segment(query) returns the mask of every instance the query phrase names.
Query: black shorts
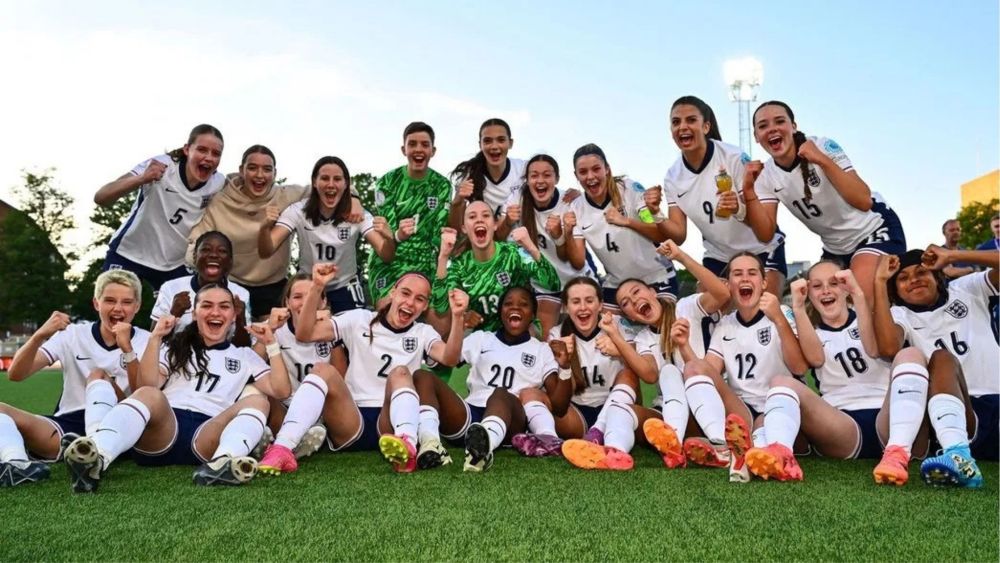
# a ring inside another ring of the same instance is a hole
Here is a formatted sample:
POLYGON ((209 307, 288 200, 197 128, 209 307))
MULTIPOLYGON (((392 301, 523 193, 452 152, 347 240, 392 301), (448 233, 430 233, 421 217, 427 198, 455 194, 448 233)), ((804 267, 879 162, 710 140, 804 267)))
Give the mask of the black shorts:
POLYGON ((114 270, 118 269, 125 270, 135 273, 139 279, 148 283, 153 287, 154 293, 158 293, 159 289, 166 282, 178 278, 190 275, 189 270, 183 266, 167 271, 161 271, 136 263, 121 256, 114 251, 109 249, 102 267, 102 271, 114 270))
POLYGON ((864 253, 878 255, 899 255, 907 251, 905 235, 900 221, 896 213, 883 202, 873 201, 872 211, 882 216, 882 223, 860 244, 849 254, 836 254, 823 249, 822 259, 830 259, 840 262, 845 268, 849 266, 852 258, 857 254, 864 253))
POLYGON ((575 409, 581 416, 585 424, 585 431, 593 427, 603 407, 597 407, 577 404, 575 403, 571 403, 571 407, 575 409))
MULTIPOLYGON (((770 252, 757 254, 758 258, 762 261, 765 267, 765 271, 777 271, 787 278, 788 273, 785 252, 785 244, 783 238, 780 243, 770 252)), ((707 257, 702 258, 702 264, 714 274, 719 277, 723 277, 723 273, 728 263, 722 261, 707 257)))
POLYGON ((363 308, 367 305, 363 286, 357 278, 340 288, 334 289, 327 289, 326 294, 327 304, 333 315, 346 311, 363 308))
POLYGON ((167 448, 159 452, 143 452, 137 449, 133 449, 133 458, 136 464, 142 466, 198 465, 205 463, 210 460, 203 459, 195 450, 194 441, 203 425, 213 417, 203 413, 181 409, 172 409, 176 422, 176 433, 174 439, 167 448))
POLYGON ((883 445, 877 431, 876 420, 881 408, 874 408, 872 409, 841 410, 853 419, 857 425, 859 430, 859 442, 852 459, 880 459, 883 452, 883 445))
POLYGON ((378 422, 383 409, 382 407, 357 407, 361 417, 361 428, 355 439, 352 440, 338 448, 332 443, 329 433, 327 439, 328 445, 331 450, 340 452, 353 451, 371 451, 379 449, 378 443, 381 435, 378 426, 378 422))
POLYGON ((274 283, 258 286, 251 286, 243 285, 249 293, 251 318, 256 319, 267 317, 273 308, 282 307, 284 289, 287 283, 284 279, 274 283))

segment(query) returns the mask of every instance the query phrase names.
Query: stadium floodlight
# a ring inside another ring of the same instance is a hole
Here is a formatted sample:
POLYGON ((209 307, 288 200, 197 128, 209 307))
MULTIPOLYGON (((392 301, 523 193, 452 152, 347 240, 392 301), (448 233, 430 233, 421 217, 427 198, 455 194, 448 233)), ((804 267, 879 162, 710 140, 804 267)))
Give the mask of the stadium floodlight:
POLYGON ((729 99, 737 104, 739 116, 740 146, 748 155, 752 153, 752 139, 751 132, 752 128, 750 112, 750 103, 756 101, 758 92, 763 80, 763 66, 760 61, 752 57, 739 58, 724 62, 723 72, 728 88, 729 99))

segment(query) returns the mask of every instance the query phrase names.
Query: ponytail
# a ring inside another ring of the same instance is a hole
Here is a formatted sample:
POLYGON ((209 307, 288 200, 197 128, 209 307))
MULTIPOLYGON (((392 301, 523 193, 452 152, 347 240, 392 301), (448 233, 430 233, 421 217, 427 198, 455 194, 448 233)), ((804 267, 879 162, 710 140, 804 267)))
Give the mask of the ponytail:
POLYGON ((207 371, 208 361, 205 344, 198 332, 197 324, 193 322, 167 340, 167 355, 168 377, 174 374, 182 374, 185 379, 190 379, 200 372, 207 371), (194 358, 195 370, 194 374, 190 370, 190 365, 194 358))
MULTIPOLYGON (((803 180, 804 188, 804 201, 807 205, 811 200, 813 196, 810 186, 810 177, 813 173, 810 167, 809 162, 804 159, 800 159, 799 166, 803 180)), ((793 135, 793 141, 795 145, 796 155, 800 148, 807 140, 806 135, 800 131, 796 131, 793 135)))
POLYGON ((691 95, 679 97, 672 105, 671 110, 680 105, 691 105, 697 109, 705 122, 709 124, 709 129, 706 134, 706 138, 721 142, 722 138, 714 112, 710 106, 698 97, 691 95))
POLYGON ((659 341, 661 350, 665 361, 671 362, 672 355, 674 348, 674 344, 670 336, 670 331, 676 319, 676 309, 674 303, 664 299, 659 299, 661 306, 661 314, 658 325, 659 329, 659 341))
MULTIPOLYGON (((589 386, 587 380, 583 375, 582 368, 577 350, 577 346, 575 344, 570 355, 570 365, 572 373, 574 394, 580 394, 589 386)), ((575 340, 574 327, 571 319, 567 316, 560 325, 560 336, 572 336, 575 340)))
MULTIPOLYGON (((207 124, 199 124, 193 128, 189 134, 189 137, 185 146, 190 145, 196 141, 197 137, 204 134, 210 134, 216 137, 223 142, 223 137, 220 131, 214 126, 207 124)), ((181 147, 167 152, 167 155, 175 162, 179 163, 187 159, 184 153, 184 147, 181 147)))

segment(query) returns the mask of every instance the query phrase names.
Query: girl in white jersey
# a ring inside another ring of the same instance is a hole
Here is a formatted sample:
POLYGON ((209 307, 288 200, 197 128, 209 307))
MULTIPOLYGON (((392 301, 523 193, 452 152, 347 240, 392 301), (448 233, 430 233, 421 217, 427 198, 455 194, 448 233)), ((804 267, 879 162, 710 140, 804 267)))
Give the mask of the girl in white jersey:
POLYGON ((94 431, 68 445, 64 454, 69 467, 72 487, 77 492, 95 492, 106 469, 121 454, 134 447, 133 458, 139 466, 200 465, 193 475, 197 485, 238 485, 249 481, 256 472, 256 461, 248 456, 263 435, 268 409, 268 401, 262 395, 239 396, 249 379, 264 394, 280 399, 289 394, 289 381, 279 349, 268 325, 254 325, 251 329, 268 347, 270 367, 250 348, 236 348, 228 342, 227 335, 236 315, 232 293, 223 286, 207 285, 195 297, 194 322, 164 344, 162 339, 171 332, 175 319, 168 315, 158 321, 142 354, 139 383, 141 387, 111 410, 94 431))
POLYGON ((541 451, 531 451, 534 456, 557 454, 561 442, 556 435, 553 413, 565 413, 571 391, 568 373, 555 377, 558 368, 550 346, 532 337, 529 331, 538 304, 531 291, 521 286, 509 286, 501 295, 499 313, 501 328, 495 332, 475 331, 465 339, 462 348, 462 358, 470 367, 467 383, 469 394, 464 401, 442 379, 427 371, 418 371, 414 378, 420 398, 420 451, 418 462, 421 468, 429 468, 451 463, 451 458, 441 444, 441 435, 452 442, 465 437, 465 471, 482 472, 492 467, 494 450, 502 444, 517 443, 518 436, 530 428, 541 451))
MULTIPOLYGON (((879 359, 871 313, 864 294, 850 270, 842 270, 840 263, 824 260, 811 267, 805 278, 794 281, 791 286, 792 304, 800 345, 819 385, 820 395, 795 378, 780 376, 772 377, 765 405, 764 432, 767 441, 746 453, 746 463, 752 473, 765 479, 802 480, 801 470, 786 470, 784 462, 795 459, 791 452, 799 429, 822 456, 846 459, 853 458, 871 459, 880 457, 885 443, 886 459, 892 459, 902 453, 907 459, 917 437, 916 433, 924 416, 926 397, 926 369, 904 361, 908 354, 897 355, 895 368, 879 359), (806 308, 807 300, 812 305, 813 315, 806 308)), ((876 481, 903 485, 907 477, 904 460, 902 473, 886 471, 887 466, 875 469, 876 481)), ((921 457, 927 450, 927 439, 925 431, 917 447, 921 457)))
POLYGON ((223 151, 223 140, 220 131, 207 123, 193 128, 187 142, 183 147, 140 163, 131 171, 100 188, 94 196, 94 203, 108 208, 117 200, 136 189, 140 190, 129 216, 112 238, 102 269, 125 269, 134 272, 156 290, 166 281, 188 274, 184 264, 188 235, 201 218, 211 198, 224 187, 225 178, 216 171, 223 151))
POLYGON ((574 200, 570 212, 563 214, 563 228, 567 238, 567 257, 572 264, 582 264, 586 254, 585 242, 593 249, 606 271, 603 290, 603 298, 607 311, 616 312, 615 291, 624 279, 637 278, 655 287, 659 296, 675 301, 677 296, 677 282, 672 264, 661 262, 656 252, 656 246, 667 238, 658 224, 643 222, 639 213, 648 207, 641 186, 626 178, 614 178, 603 150, 592 143, 578 148, 574 155, 574 168, 576 177, 584 191, 584 197, 574 200))
MULTIPOLYGON (((661 225, 665 234, 681 245, 687 237, 687 219, 691 220, 702 234, 705 251, 702 263, 719 277, 731 257, 741 252, 750 252, 760 257, 766 268, 766 290, 774 295, 781 295, 787 271, 784 255, 783 234, 774 231, 767 238, 746 220, 747 208, 738 189, 745 182, 744 168, 750 158, 739 148, 722 142, 713 111, 706 103, 694 96, 684 96, 675 101, 671 108, 670 123, 672 137, 682 154, 667 172, 663 185, 664 197, 668 205, 668 219, 661 225)), ((761 205, 772 210, 777 207, 777 199, 761 200, 761 205)))
MULTIPOLYGON (((301 342, 342 340, 349 354, 350 364, 345 375, 349 394, 356 404, 355 408, 338 408, 339 395, 322 400, 327 391, 323 380, 315 374, 308 376, 292 401, 287 418, 311 425, 320 415, 338 417, 326 423, 331 434, 330 446, 334 451, 379 449, 397 472, 411 472, 416 470, 419 417, 419 399, 414 384, 414 375, 425 359, 451 367, 458 363, 461 356, 463 336, 463 319, 469 300, 463 291, 453 288, 448 295, 451 314, 451 329, 446 342, 428 325, 417 321, 430 303, 430 282, 421 273, 406 273, 393 285, 387 302, 377 311, 358 309, 345 312, 326 322, 317 322, 314 315, 303 314, 296 329, 296 338, 301 342), (313 389, 305 393, 307 381, 313 389)), ((313 286, 303 306, 303 312, 317 310, 322 289, 337 273, 333 264, 317 264, 313 270, 313 286)))
MULTIPOLYGON (((473 201, 485 201, 496 219, 500 216, 503 206, 511 195, 519 190, 525 179, 525 164, 524 160, 508 158, 508 153, 513 145, 510 126, 501 118, 490 118, 482 123, 479 129, 479 150, 474 157, 459 164, 452 172, 452 178, 456 185, 449 213, 449 226, 457 230, 461 228, 467 203, 473 201)), ((497 235, 497 241, 506 239, 497 235)))
POLYGON ((80 435, 93 430, 112 407, 137 386, 139 366, 136 350, 144 349, 148 335, 147 331, 132 327, 131 323, 141 304, 141 282, 132 272, 112 271, 100 274, 95 283, 93 304, 99 318, 98 322, 71 325, 69 315, 56 311, 17 351, 8 372, 10 381, 21 381, 58 361, 62 364, 63 388, 54 416, 38 416, 0 402, 0 487, 38 481, 49 476, 49 463, 59 458, 61 439, 80 435), (28 457, 29 450, 35 459, 28 457))
POLYGON ((944 451, 942 455, 926 459, 921 465, 922 478, 929 484, 980 488, 984 483, 974 458, 998 460, 998 407, 1000 350, 990 328, 990 299, 998 296, 998 253, 994 251, 951 251, 932 244, 926 251, 912 250, 899 257, 887 256, 882 258, 876 271, 874 321, 880 355, 886 358, 896 356, 907 342, 925 357, 929 379, 927 413, 937 439, 944 451), (956 262, 966 262, 984 266, 989 269, 946 282, 941 269, 956 262))
POLYGON ((350 192, 350 174, 343 160, 335 156, 324 156, 315 163, 311 176, 312 188, 308 199, 294 203, 279 214, 277 207, 268 207, 266 221, 261 225, 258 241, 260 258, 268 258, 295 233, 299 243, 299 272, 310 272, 315 263, 332 263, 336 265, 338 274, 326 289, 326 300, 333 313, 366 307, 365 295, 357 271, 356 249, 361 238, 368 242, 383 262, 391 262, 395 256, 395 241, 385 219, 364 211, 364 219, 358 224, 348 222, 352 204, 350 192))
MULTIPOLYGON (((495 236, 498 240, 505 240, 518 224, 523 225, 542 253, 554 267, 563 285, 573 278, 581 276, 594 277, 584 258, 577 256, 578 262, 570 262, 567 250, 567 238, 561 218, 572 209, 569 202, 561 201, 560 191, 556 186, 559 180, 559 168, 557 162, 550 155, 540 154, 529 159, 526 168, 526 180, 523 187, 512 194, 504 204, 495 236)), ((542 328, 542 334, 547 334, 558 322, 561 304, 559 291, 549 291, 537 285, 532 285, 539 307, 538 318, 542 328)))
MULTIPOLYGON (((726 419, 726 437, 733 455, 731 480, 744 480, 749 478, 743 463, 744 454, 749 447, 750 432, 746 421, 750 420, 756 429, 763 425, 763 414, 770 381, 776 376, 801 377, 809 367, 795 333, 792 313, 782 306, 778 298, 765 290, 764 265, 757 255, 747 252, 735 256, 727 266, 727 276, 733 312, 723 317, 713 333, 704 361, 691 361, 685 367, 685 371, 716 376, 726 372, 728 385, 743 404, 730 411, 726 419)), ((788 451, 788 459, 782 458, 790 475, 799 468, 788 451)), ((767 443, 762 431, 755 431, 752 444, 761 446, 767 443)))
POLYGON ((765 165, 756 161, 746 164, 746 176, 756 180, 743 183, 744 201, 747 207, 746 222, 753 226, 760 240, 769 240, 777 232, 777 210, 774 201, 780 201, 808 228, 820 237, 823 245, 823 258, 836 260, 849 266, 871 305, 874 274, 879 255, 900 253, 906 250, 905 238, 901 224, 895 213, 872 192, 854 169, 850 160, 839 145, 830 138, 808 137, 797 129, 793 112, 785 102, 769 101, 758 107, 752 118, 756 141, 773 157, 765 165))

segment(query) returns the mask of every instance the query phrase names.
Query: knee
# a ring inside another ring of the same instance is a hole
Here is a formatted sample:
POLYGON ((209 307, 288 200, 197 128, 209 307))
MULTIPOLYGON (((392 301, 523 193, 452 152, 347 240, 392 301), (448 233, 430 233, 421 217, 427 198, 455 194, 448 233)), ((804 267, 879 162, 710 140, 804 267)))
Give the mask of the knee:
POLYGON ((784 375, 778 375, 771 378, 770 383, 770 388, 781 387, 785 387, 793 388, 800 383, 796 379, 790 376, 784 375))
POLYGON ((691 361, 685 363, 683 374, 684 379, 699 375, 708 375, 709 371, 710 371, 708 362, 702 359, 694 359, 691 361))
MULTIPOLYGON (((549 406, 549 401, 547 395, 539 389, 531 388, 520 390, 518 397, 522 405, 526 404, 533 401, 539 401, 549 406)), ((498 388, 497 391, 502 390, 498 388)))
POLYGON ((270 402, 266 396, 262 394, 258 394, 245 397, 241 401, 241 408, 251 408, 259 411, 265 415, 269 414, 270 410, 270 402))
POLYGON ((639 389, 639 380, 636 374, 630 368, 624 368, 616 377, 614 383, 616 385, 627 385, 634 389, 639 389))
POLYGON ((165 396, 158 388, 146 386, 140 388, 132 393, 129 398, 140 401, 148 407, 161 402, 166 403, 167 401, 165 396))
POLYGON ((404 366, 397 366, 391 370, 387 378, 387 384, 393 388, 404 387, 412 387, 414 379, 409 369, 404 366))
POLYGON ((93 369, 89 374, 86 380, 88 384, 95 381, 106 380, 110 380, 110 376, 105 370, 101 369, 93 369))
POLYGON ((893 362, 894 366, 907 363, 911 363, 926 366, 927 364, 927 360, 921 351, 917 348, 912 346, 901 349, 896 355, 893 362))
POLYGON ((948 351, 943 349, 936 349, 931 355, 927 364, 929 369, 932 373, 943 370, 949 370, 956 371, 959 365, 956 357, 948 351))
POLYGON ((333 366, 329 364, 318 364, 313 366, 311 374, 315 375, 320 378, 329 385, 334 381, 334 379, 341 376, 340 372, 333 366))

